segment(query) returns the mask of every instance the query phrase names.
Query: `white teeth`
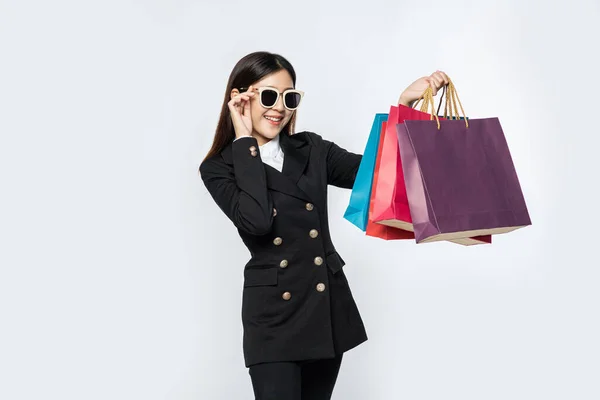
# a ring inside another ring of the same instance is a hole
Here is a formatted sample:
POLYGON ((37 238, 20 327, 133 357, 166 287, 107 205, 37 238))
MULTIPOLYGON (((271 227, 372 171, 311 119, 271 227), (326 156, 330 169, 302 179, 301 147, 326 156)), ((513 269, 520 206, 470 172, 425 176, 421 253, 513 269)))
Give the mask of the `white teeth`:
POLYGON ((278 122, 282 120, 282 118, 277 118, 266 116, 264 117, 267 119, 273 121, 278 122))

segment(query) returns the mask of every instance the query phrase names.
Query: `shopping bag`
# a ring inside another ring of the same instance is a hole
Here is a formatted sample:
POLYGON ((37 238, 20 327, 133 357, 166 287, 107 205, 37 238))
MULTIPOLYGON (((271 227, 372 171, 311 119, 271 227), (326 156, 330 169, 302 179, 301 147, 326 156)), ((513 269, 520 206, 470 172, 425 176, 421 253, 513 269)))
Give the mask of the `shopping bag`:
MULTIPOLYGON (((383 121, 382 124, 381 132, 374 171, 369 207, 369 211, 366 231, 366 235, 380 238, 385 240, 414 239, 415 237, 413 232, 384 225, 373 222, 372 216, 373 214, 373 208, 378 195, 377 190, 382 152, 385 140, 390 136, 383 133, 387 132, 387 127, 388 123, 392 118, 392 114, 390 112, 388 122, 383 121)), ((394 143, 397 148, 397 139, 394 134, 394 143)), ((395 128, 395 124, 391 126, 395 128)))
MULTIPOLYGON (((380 163, 377 182, 374 188, 371 203, 372 212, 369 217, 375 223, 412 232, 414 231, 404 178, 397 134, 395 125, 402 122, 406 119, 413 120, 429 120, 432 115, 409 107, 400 105, 391 106, 386 130, 382 131, 380 157, 380 163)), ((467 238, 457 238, 450 241, 465 245, 470 245, 491 243, 491 236, 487 235, 481 237, 467 238)), ((403 235, 403 238, 414 238, 414 235, 403 235)))
POLYGON ((429 120, 430 115, 409 107, 399 105, 390 107, 387 129, 381 135, 386 137, 379 140, 385 143, 381 150, 380 178, 377 183, 377 197, 372 199, 373 207, 372 218, 374 222, 406 230, 413 231, 409 206, 407 198, 397 137, 395 130, 395 125, 402 122, 406 119, 424 119, 429 120))
MULTIPOLYGON (((430 117, 430 120, 407 120, 396 125, 396 130, 411 217, 417 243, 445 240, 456 240, 477 235, 503 234, 530 225, 531 221, 507 142, 498 118, 447 120, 430 117)), ((458 96, 451 80, 448 89, 451 96, 458 96)))
POLYGON ((388 114, 378 113, 375 116, 367 142, 352 190, 350 197, 349 204, 344 214, 344 218, 356 226, 363 231, 366 230, 373 176, 377 154, 382 122, 387 121, 388 114))

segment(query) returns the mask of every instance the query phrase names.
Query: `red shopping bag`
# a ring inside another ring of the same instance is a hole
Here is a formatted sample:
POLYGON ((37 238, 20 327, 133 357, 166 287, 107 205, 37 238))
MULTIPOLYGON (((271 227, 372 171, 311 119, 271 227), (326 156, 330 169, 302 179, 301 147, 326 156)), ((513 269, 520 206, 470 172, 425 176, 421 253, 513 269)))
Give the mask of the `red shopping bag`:
MULTIPOLYGON (((377 198, 377 193, 376 193, 379 176, 379 170, 381 161, 381 157, 383 145, 386 136, 385 134, 387 127, 387 121, 382 122, 381 136, 379 142, 373 178, 373 181, 369 206, 368 220, 366 230, 366 235, 380 238, 385 240, 414 239, 414 232, 376 223, 374 223, 372 219, 373 207, 375 203, 373 199, 377 198)), ((395 127, 394 123, 391 127, 395 127)))
MULTIPOLYGON (((402 165, 400 155, 396 125, 401 124, 406 120, 430 120, 431 115, 403 105, 391 106, 386 128, 380 141, 381 148, 378 155, 380 157, 377 183, 373 191, 377 196, 372 195, 370 207, 373 211, 369 213, 370 218, 374 223, 404 230, 414 232, 402 165)), ((468 238, 456 238, 449 241, 464 245, 491 243, 491 235, 468 238)))

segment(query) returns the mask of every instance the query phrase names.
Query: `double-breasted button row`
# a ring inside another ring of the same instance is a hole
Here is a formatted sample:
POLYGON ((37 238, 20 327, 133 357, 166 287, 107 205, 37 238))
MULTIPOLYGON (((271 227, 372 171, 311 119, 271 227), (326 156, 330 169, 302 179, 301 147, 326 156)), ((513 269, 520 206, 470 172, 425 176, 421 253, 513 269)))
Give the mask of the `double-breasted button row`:
MULTIPOLYGON (((322 257, 318 256, 314 258, 314 264, 318 266, 322 265, 324 261, 322 257)), ((280 268, 287 268, 289 265, 289 261, 286 259, 282 259, 279 264, 280 268)))
MULTIPOLYGON (((319 292, 324 292, 326 288, 325 284, 323 283, 318 283, 316 286, 316 290, 319 292)), ((282 295, 282 299, 287 301, 291 299, 291 293, 286 291, 282 295)))
MULTIPOLYGON (((319 292, 324 292, 326 288, 325 284, 323 283, 318 283, 316 286, 316 290, 319 292)), ((292 297, 290 292, 284 292, 282 295, 282 299, 286 301, 290 300, 291 298, 292 297)))
POLYGON ((255 146, 250 146, 249 149, 250 153, 252 157, 256 157, 258 153, 257 153, 256 149, 257 150, 255 146))

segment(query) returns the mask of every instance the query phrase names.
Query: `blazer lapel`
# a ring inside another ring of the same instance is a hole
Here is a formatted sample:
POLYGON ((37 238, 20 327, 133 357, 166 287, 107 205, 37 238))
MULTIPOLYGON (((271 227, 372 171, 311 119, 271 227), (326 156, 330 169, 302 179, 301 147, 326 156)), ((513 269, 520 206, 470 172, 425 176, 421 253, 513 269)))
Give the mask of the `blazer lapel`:
MULTIPOLYGON (((284 193, 307 201, 311 201, 308 195, 304 192, 287 176, 280 172, 276 169, 267 164, 264 164, 267 180, 267 185, 270 189, 284 193)), ((287 161, 284 157, 284 166, 287 161)))
MULTIPOLYGON (((281 173, 276 169, 265 163, 264 164, 267 180, 267 186, 271 189, 308 201, 313 201, 297 184, 305 169, 308 162, 310 151, 310 146, 306 141, 296 137, 291 137, 283 131, 280 135, 280 142, 284 155, 283 169, 281 173)), ((232 165, 233 164, 231 144, 225 148, 221 154, 225 162, 232 165)))
POLYGON ((282 131, 279 136, 280 138, 280 145, 284 154, 283 168, 281 173, 277 170, 265 164, 267 173, 267 184, 274 190, 280 191, 302 199, 308 201, 313 201, 297 184, 307 165, 310 151, 310 147, 306 141, 301 140, 297 137, 293 137, 282 131))
POLYGON ((285 133, 280 133, 280 142, 284 155, 284 160, 282 173, 290 178, 295 183, 297 183, 304 171, 308 162, 310 150, 310 145, 305 140, 301 140, 297 135, 290 136, 285 133))

